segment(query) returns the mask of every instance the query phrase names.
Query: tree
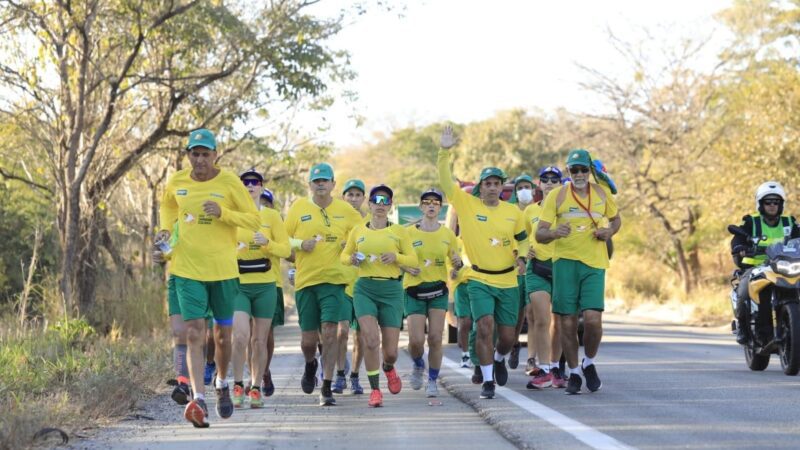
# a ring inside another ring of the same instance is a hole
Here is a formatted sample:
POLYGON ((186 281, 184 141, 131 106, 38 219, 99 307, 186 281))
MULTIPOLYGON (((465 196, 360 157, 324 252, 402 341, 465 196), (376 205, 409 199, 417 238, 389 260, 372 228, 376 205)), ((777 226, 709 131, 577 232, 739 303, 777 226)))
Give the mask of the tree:
POLYGON ((84 2, 49 2, 4 0, 0 12, 0 42, 7 57, 0 64, 0 89, 11 94, 0 100, 0 117, 19 128, 23 134, 15 147, 0 142, 0 152, 5 155, 0 172, 5 179, 20 181, 43 191, 58 201, 56 220, 61 250, 60 290, 69 309, 87 312, 93 301, 99 245, 109 245, 105 205, 122 178, 137 167, 144 158, 164 147, 178 148, 191 129, 206 127, 216 130, 222 143, 236 139, 234 125, 270 104, 324 95, 328 85, 350 79, 345 53, 326 47, 327 40, 340 30, 341 18, 323 21, 305 12, 315 1, 283 0, 263 4, 250 2, 230 3, 197 1, 91 0, 84 2), (22 159, 35 166, 32 177, 20 171, 22 159))

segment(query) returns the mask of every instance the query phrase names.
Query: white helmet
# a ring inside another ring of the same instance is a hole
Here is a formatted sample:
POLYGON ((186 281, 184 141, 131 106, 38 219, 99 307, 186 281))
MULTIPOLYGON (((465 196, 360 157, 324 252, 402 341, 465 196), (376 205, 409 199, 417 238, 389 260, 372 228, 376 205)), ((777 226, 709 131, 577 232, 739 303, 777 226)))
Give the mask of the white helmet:
POLYGON ((756 208, 758 209, 760 206, 760 201, 767 196, 772 195, 776 195, 780 197, 785 203, 786 199, 786 195, 784 190, 782 186, 779 182, 775 181, 769 181, 760 185, 757 189, 755 197, 756 201, 756 208))

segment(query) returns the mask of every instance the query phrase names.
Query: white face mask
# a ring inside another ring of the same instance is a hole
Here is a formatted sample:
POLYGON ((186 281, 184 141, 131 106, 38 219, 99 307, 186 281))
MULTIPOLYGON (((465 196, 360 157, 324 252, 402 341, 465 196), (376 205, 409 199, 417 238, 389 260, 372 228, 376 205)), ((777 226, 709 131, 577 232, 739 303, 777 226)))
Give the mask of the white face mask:
POLYGON ((518 201, 522 204, 528 204, 532 202, 533 198, 532 189, 523 188, 519 190, 516 193, 518 201))

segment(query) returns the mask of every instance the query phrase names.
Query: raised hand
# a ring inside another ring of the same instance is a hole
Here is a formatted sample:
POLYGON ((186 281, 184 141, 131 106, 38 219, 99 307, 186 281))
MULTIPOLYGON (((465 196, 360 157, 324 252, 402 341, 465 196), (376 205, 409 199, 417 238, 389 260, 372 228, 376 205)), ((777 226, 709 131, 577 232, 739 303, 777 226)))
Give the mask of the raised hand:
POLYGON ((457 144, 457 138, 454 134, 451 126, 449 125, 444 128, 444 129, 441 135, 440 142, 440 147, 443 149, 449 149, 457 144))

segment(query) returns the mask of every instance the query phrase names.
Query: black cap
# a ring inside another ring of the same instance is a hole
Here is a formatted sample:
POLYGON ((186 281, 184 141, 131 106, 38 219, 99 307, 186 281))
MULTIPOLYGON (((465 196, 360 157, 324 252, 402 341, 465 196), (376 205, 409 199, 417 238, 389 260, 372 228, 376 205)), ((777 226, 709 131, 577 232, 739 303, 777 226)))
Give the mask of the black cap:
POLYGON ((441 201, 443 201, 444 197, 443 193, 438 190, 434 188, 430 188, 420 194, 420 200, 421 200, 427 197, 433 196, 437 198, 441 201))
POLYGON ((387 192, 390 198, 393 198, 393 191, 391 188, 384 184, 380 184, 375 186, 370 189, 369 197, 372 197, 375 193, 376 192, 380 190, 387 192))

